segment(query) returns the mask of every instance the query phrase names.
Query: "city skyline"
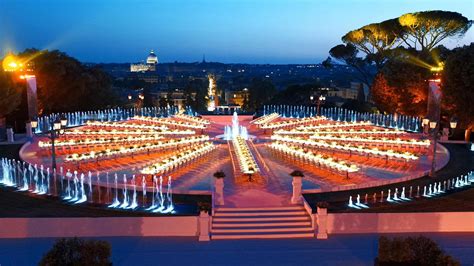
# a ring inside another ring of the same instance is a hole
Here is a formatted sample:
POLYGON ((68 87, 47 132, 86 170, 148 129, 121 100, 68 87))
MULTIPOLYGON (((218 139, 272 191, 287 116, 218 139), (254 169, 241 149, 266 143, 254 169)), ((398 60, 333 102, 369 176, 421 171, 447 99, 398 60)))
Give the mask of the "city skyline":
MULTIPOLYGON (((34 1, 28 0, 13 1, 7 0, 0 3, 0 22, 3 26, 0 30, 0 56, 9 51, 18 52, 31 47, 50 50, 59 49, 84 62, 99 63, 121 63, 138 62, 144 60, 149 51, 153 50, 157 53, 160 62, 192 62, 201 61, 204 53, 207 61, 230 63, 286 64, 297 63, 319 63, 327 57, 330 48, 341 43, 340 37, 349 31, 370 23, 377 22, 409 12, 432 10, 444 10, 458 12, 472 20, 474 11, 471 1, 455 0, 448 3, 444 1, 421 1, 404 5, 392 0, 384 2, 352 0, 333 2, 291 1, 286 0, 270 1, 264 0, 257 3, 250 1, 221 1, 201 0, 190 3, 183 1, 139 1, 133 4, 127 1, 70 1, 66 2, 54 0, 45 1, 40 5, 34 1)), ((462 39, 442 43, 451 48, 467 44, 473 41, 473 31, 471 28, 462 39)))

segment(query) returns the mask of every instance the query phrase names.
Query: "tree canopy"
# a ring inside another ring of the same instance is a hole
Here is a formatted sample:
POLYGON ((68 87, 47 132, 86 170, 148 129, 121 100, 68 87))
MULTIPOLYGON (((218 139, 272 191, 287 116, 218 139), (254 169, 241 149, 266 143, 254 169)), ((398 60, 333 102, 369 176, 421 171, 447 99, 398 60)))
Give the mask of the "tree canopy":
POLYGON ((269 102, 276 93, 276 89, 273 83, 269 79, 257 78, 253 78, 249 87, 249 106, 251 111, 256 111, 263 105, 269 102))
POLYGON ((112 80, 105 72, 98 68, 87 67, 77 60, 58 50, 50 51, 39 51, 35 49, 27 49, 18 57, 27 58, 33 63, 37 79, 39 111, 40 113, 65 112, 83 110, 90 110, 108 108, 116 106, 119 102, 111 86, 112 80))
POLYGON ((459 119, 462 125, 467 128, 466 133, 466 138, 468 141, 470 132, 474 129, 474 48, 474 44, 471 43, 470 45, 455 49, 451 55, 447 59, 445 63, 442 79, 443 100, 448 110, 459 119))
POLYGON ((21 91, 18 85, 14 81, 10 73, 6 72, 2 69, 0 72, 0 118, 6 117, 9 114, 16 110, 19 105, 21 101, 21 91))
MULTIPOLYGON (((341 38, 343 43, 332 48, 329 52, 331 58, 338 60, 352 67, 361 74, 362 81, 370 86, 372 81, 375 76, 384 66, 388 61, 395 58, 404 59, 411 61, 416 60, 404 52, 408 50, 422 51, 423 54, 428 54, 434 50, 441 42, 447 38, 458 38, 463 36, 471 26, 472 22, 460 14, 455 12, 435 10, 431 11, 417 12, 404 14, 398 17, 377 23, 372 23, 348 32, 341 38), (376 72, 370 70, 371 65, 375 66, 376 72), (365 56, 358 56, 359 51, 365 56)), ((322 62, 326 67, 330 65, 331 60, 329 59, 322 62)))
POLYGON ((403 29, 398 36, 403 42, 403 43, 412 48, 431 51, 434 48, 442 41, 448 37, 453 38, 461 37, 465 34, 472 24, 472 22, 462 15, 460 13, 447 11, 436 10, 434 11, 429 11, 410 13, 405 14, 399 17, 398 21, 402 28, 403 29))
POLYGON ((422 116, 426 113, 428 85, 426 81, 430 74, 428 70, 419 66, 408 63, 404 61, 397 60, 393 60, 388 62, 385 66, 377 75, 371 87, 372 98, 376 105, 381 111, 389 113, 399 113, 407 115, 422 116))

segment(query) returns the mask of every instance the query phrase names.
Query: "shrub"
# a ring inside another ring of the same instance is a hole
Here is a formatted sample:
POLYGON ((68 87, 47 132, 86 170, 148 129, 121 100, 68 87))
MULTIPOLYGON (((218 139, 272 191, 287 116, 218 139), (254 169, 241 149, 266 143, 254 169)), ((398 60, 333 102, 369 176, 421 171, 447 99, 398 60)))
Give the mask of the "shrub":
POLYGON ((39 265, 46 266, 64 266, 87 265, 101 266, 104 265, 112 265, 110 258, 111 252, 110 245, 107 241, 93 240, 84 240, 75 237, 67 239, 63 238, 56 241, 51 250, 48 251, 43 257, 39 263, 39 265))
POLYGON ((402 238, 396 237, 392 239, 383 236, 379 238, 378 256, 375 260, 375 265, 385 266, 392 265, 425 265, 429 266, 436 265, 448 265, 452 266, 456 265, 460 265, 460 263, 448 255, 444 253, 436 243, 430 239, 423 236, 402 238))

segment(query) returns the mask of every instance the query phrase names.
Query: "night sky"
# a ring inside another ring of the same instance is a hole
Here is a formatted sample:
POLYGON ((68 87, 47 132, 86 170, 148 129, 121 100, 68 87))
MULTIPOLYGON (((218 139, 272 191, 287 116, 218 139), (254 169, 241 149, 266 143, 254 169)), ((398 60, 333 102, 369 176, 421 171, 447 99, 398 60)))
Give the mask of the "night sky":
MULTIPOLYGON (((135 62, 145 59, 150 49, 154 49, 161 62, 182 61, 186 62, 201 61, 204 53, 207 61, 216 61, 228 63, 317 63, 326 58, 331 47, 340 43, 340 37, 350 30, 372 23, 399 16, 403 13, 438 9, 459 12, 470 19, 474 19, 474 5, 472 0, 288 0, 133 0, 0 0, 0 56, 9 50, 17 52, 29 47, 35 47, 41 49, 59 49, 85 62, 135 62)), ((472 42, 474 38, 472 27, 463 39, 445 44, 450 48, 472 42)))

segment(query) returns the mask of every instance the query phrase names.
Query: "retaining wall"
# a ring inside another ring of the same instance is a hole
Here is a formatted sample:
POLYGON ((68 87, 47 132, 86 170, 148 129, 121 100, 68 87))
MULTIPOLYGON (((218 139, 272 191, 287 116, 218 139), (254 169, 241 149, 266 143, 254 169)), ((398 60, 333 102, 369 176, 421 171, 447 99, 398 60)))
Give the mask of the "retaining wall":
POLYGON ((407 233, 430 232, 474 232, 474 212, 435 212, 433 213, 342 213, 332 214, 330 212, 327 216, 327 234, 346 234, 369 233, 407 233))
POLYGON ((122 236, 198 236, 198 216, 181 216, 179 217, 107 217, 93 218, 89 217, 71 218, 0 218, 0 238, 26 238, 49 237, 99 237, 122 236))

